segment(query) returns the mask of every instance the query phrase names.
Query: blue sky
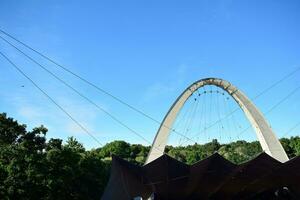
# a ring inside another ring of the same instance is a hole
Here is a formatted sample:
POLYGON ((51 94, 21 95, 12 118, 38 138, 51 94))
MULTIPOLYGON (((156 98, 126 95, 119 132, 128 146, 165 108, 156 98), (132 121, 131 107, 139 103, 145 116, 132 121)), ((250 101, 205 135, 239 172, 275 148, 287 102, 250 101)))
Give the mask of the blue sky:
MULTIPOLYGON (((159 120, 163 118, 168 109, 176 98, 190 83, 205 77, 218 77, 228 80, 237 86, 251 98, 270 85, 300 66, 300 5, 299 1, 214 1, 80 1, 27 1, 1 0, 0 5, 0 27, 25 42, 68 67, 72 70, 159 120)), ((88 148, 98 146, 95 142, 83 132, 4 60, 0 57, 0 112, 6 112, 30 128, 43 124, 50 129, 48 137, 58 137, 64 139, 70 136, 75 136, 88 148)), ((118 139, 134 143, 146 143, 113 121, 49 76, 1 41, 0 50, 12 59, 42 87, 93 133, 103 143, 118 139)), ((159 125, 131 111, 106 96, 101 94, 36 56, 37 59, 128 125, 152 141, 159 125)), ((266 117, 279 137, 299 121, 300 101, 299 91, 269 114, 266 117)), ((300 71, 259 98, 255 102, 260 109, 265 112, 300 84, 300 71)), ((300 126, 292 131, 289 135, 298 135, 300 131, 300 126)))

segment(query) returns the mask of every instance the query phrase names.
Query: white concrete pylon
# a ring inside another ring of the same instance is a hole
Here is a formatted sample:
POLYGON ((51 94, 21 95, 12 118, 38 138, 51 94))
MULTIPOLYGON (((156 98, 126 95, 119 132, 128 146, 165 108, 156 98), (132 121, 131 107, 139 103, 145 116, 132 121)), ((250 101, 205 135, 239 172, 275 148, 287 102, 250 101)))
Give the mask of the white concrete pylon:
POLYGON ((289 160, 281 144, 269 125, 263 115, 253 103, 239 90, 234 86, 227 81, 221 79, 215 78, 208 78, 206 79, 202 79, 194 83, 187 88, 177 99, 171 107, 162 122, 153 142, 152 146, 149 153, 145 164, 150 162, 163 155, 172 126, 180 110, 184 105, 188 98, 198 89, 206 85, 213 85, 221 88, 231 95, 241 108, 250 122, 256 133, 259 142, 263 150, 264 151, 271 156, 281 162, 285 162, 289 160))

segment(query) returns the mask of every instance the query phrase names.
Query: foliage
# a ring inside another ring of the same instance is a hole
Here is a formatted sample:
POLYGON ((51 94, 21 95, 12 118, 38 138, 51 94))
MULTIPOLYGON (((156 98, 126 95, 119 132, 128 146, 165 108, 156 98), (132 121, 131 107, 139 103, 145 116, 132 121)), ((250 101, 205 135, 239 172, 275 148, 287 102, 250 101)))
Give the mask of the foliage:
POLYGON ((108 179, 109 173, 109 166, 94 152, 85 150, 82 145, 73 137, 69 138, 64 146, 61 139, 50 139, 47 143, 46 138, 47 129, 43 126, 35 128, 31 131, 26 131, 26 125, 20 125, 15 121, 4 114, 0 114, 0 195, 1 199, 100 199, 104 188, 108 179))
MULTIPOLYGON (((100 148, 90 150, 86 150, 74 137, 70 137, 64 145, 62 140, 52 138, 46 141, 46 135, 48 130, 43 126, 35 128, 31 131, 27 131, 25 125, 22 125, 13 119, 8 117, 4 113, 0 115, 0 198, 2 199, 100 199, 103 191, 108 180, 111 161, 111 155, 114 154, 133 163, 143 165, 151 147, 138 144, 132 144, 122 141, 115 141, 107 144, 100 148)), ((241 163, 251 159, 259 154, 262 150, 258 142, 238 141, 226 144, 221 144, 215 139, 210 142, 205 144, 197 144, 185 146, 167 146, 166 151, 169 155, 179 160, 188 164, 192 164, 213 154, 218 153, 227 159, 235 163, 241 163)), ((284 137, 280 140, 287 153, 290 158, 300 155, 300 137, 292 137, 289 139, 284 137)))

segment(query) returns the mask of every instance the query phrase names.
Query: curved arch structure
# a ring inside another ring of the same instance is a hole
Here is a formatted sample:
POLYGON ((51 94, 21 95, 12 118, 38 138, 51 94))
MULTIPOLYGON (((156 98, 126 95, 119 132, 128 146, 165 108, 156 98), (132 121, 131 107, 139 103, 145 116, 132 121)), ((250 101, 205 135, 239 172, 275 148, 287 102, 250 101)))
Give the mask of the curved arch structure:
POLYGON ((209 78, 205 79, 202 79, 190 85, 177 99, 169 110, 167 114, 163 120, 157 133, 154 140, 146 161, 146 164, 150 162, 163 155, 171 129, 170 128, 173 124, 180 110, 183 106, 189 97, 198 89, 206 85, 213 85, 223 89, 230 94, 233 98, 239 105, 243 111, 250 122, 256 133, 258 139, 263 150, 268 154, 274 158, 282 162, 289 160, 282 146, 261 112, 257 108, 244 94, 229 82, 221 79, 215 78, 209 78))

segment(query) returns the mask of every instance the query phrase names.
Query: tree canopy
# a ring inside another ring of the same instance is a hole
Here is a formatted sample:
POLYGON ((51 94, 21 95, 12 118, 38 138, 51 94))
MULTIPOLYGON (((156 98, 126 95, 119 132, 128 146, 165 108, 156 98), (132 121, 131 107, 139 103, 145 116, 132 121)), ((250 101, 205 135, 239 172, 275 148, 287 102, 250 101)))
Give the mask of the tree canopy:
MULTIPOLYGON (((138 144, 130 144, 124 141, 114 141, 96 149, 86 150, 82 144, 73 137, 70 137, 64 144, 61 139, 55 138, 50 138, 47 142, 46 137, 48 130, 43 126, 37 127, 30 131, 26 130, 26 125, 20 124, 15 120, 2 113, 0 116, 0 195, 1 199, 100 199, 100 198, 108 180, 111 162, 111 156, 114 154, 133 163, 143 165, 151 147, 138 144)), ((204 144, 197 144, 185 146, 167 146, 166 151, 169 155, 179 160, 188 164, 192 164, 211 155, 216 152, 231 161, 238 164, 251 159, 261 152, 262 150, 258 142, 238 141, 226 144, 220 144, 215 138, 211 142, 204 144)), ((289 157, 291 158, 300 155, 300 137, 292 137, 290 138, 283 138, 280 140, 289 157)))

